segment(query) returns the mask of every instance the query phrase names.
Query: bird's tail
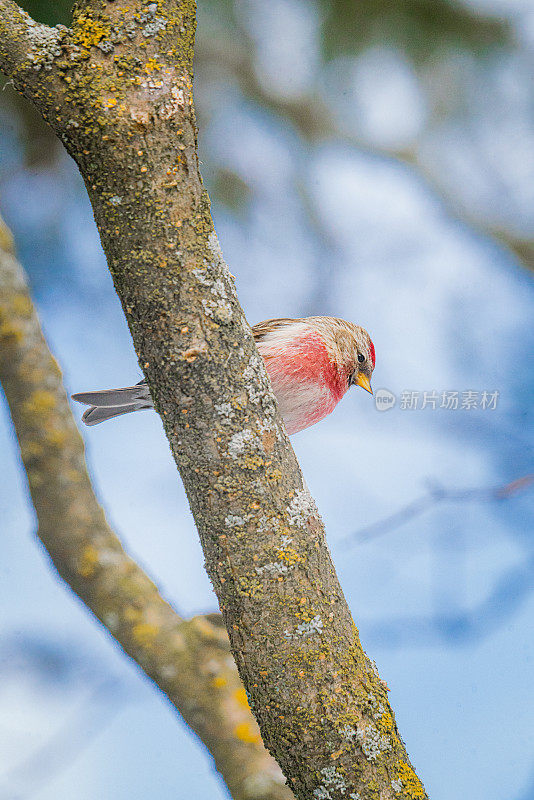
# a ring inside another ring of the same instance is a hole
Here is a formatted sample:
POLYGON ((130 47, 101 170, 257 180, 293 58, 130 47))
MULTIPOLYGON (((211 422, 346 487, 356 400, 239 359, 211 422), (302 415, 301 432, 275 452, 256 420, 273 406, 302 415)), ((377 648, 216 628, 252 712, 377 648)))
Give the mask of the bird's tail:
POLYGON ((72 399, 79 402, 91 406, 83 413, 82 420, 87 426, 93 426, 109 419, 125 414, 140 410, 154 408, 146 381, 142 381, 135 386, 116 389, 86 392, 79 393, 72 395, 72 399))

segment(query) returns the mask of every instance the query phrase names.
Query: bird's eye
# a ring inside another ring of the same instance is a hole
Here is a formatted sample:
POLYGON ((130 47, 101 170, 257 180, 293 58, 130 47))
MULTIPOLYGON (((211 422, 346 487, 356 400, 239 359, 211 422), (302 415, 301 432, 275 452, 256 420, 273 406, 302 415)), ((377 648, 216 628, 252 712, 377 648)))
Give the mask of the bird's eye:
POLYGON ((365 357, 362 353, 358 353, 358 354, 357 358, 359 363, 362 364, 366 361, 365 357))

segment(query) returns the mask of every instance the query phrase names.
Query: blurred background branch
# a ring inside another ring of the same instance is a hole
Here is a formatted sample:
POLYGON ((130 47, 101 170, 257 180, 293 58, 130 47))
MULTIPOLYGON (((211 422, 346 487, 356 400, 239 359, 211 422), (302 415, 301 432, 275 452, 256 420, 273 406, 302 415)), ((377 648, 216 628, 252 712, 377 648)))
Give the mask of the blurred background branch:
POLYGON ((449 489, 438 484, 429 482, 429 486, 425 495, 414 500, 393 514, 387 517, 348 535, 343 541, 345 545, 349 547, 387 534, 408 522, 413 520, 440 503, 447 502, 459 503, 476 501, 481 502, 501 501, 510 499, 516 495, 531 488, 534 481, 534 475, 525 475, 502 486, 489 488, 457 489, 449 489))
MULTIPOLYGON (((307 73, 299 80, 281 80, 282 65, 292 44, 289 36, 281 53, 267 51, 257 28, 271 21, 278 8, 290 8, 292 4, 281 0, 259 13, 255 0, 243 0, 237 13, 232 0, 206 0, 198 9, 201 16, 196 53, 198 74, 221 83, 222 77, 239 88, 244 97, 294 127, 312 151, 323 142, 335 142, 406 164, 444 204, 451 216, 483 236, 488 236, 509 249, 522 264, 534 269, 534 223, 523 187, 529 177, 513 175, 504 139, 512 122, 517 119, 521 140, 516 143, 527 153, 534 136, 527 114, 531 103, 511 90, 509 83, 513 73, 519 82, 529 74, 531 42, 522 31, 521 6, 505 17, 486 3, 418 0, 402 3, 392 0, 320 0, 305 14, 299 1, 294 3, 298 13, 316 28, 308 57, 307 73), (494 126, 494 142, 488 142, 482 127, 482 102, 494 126), (466 176, 467 158, 471 177, 485 194, 483 205, 466 176), (341 69, 346 74, 335 88, 332 81, 341 69), (389 80, 398 92, 396 97, 388 95, 389 80), (372 80, 376 81, 375 98, 368 95, 372 80), (390 123, 397 124, 394 135, 390 123)), ((29 135, 25 135, 28 163, 48 161, 58 149, 52 133, 15 94, 8 90, 3 101, 15 108, 29 135)), ((35 0, 24 6, 37 20, 50 24, 69 24, 71 2, 35 0)), ((220 180, 212 181, 213 198, 232 204, 233 177, 223 170, 220 180)), ((319 211, 308 204, 310 225, 313 229, 319 211)), ((200 113, 210 113, 200 95, 200 113)))
POLYGON ((93 491, 84 458, 84 448, 69 407, 58 366, 49 351, 27 288, 24 271, 15 257, 12 236, 0 218, 0 381, 10 408, 38 522, 38 535, 58 572, 129 655, 160 688, 207 747, 235 800, 290 800, 292 795, 278 766, 265 749, 230 652, 227 635, 218 613, 184 620, 163 600, 152 581, 126 553, 108 523, 93 491))
MULTIPOLYGON (((401 4, 393 0, 354 3, 343 0, 324 0, 319 4, 322 14, 322 56, 327 64, 341 65, 349 73, 358 69, 359 54, 367 51, 375 62, 364 66, 367 71, 375 69, 377 79, 391 57, 407 70, 406 78, 415 82, 426 112, 411 136, 400 136, 387 141, 380 133, 378 120, 366 124, 365 98, 358 97, 358 75, 353 75, 354 86, 345 86, 344 96, 352 94, 352 110, 347 102, 332 100, 330 84, 313 83, 296 93, 284 94, 280 84, 271 82, 263 72, 264 60, 256 50, 252 38, 237 15, 232 20, 232 30, 221 28, 216 37, 209 28, 200 27, 197 49, 200 71, 224 68, 246 97, 292 124, 312 149, 324 142, 333 141, 407 165, 419 175, 430 191, 443 201, 445 209, 453 218, 510 249, 521 263, 534 269, 534 238, 514 228, 512 213, 507 223, 482 212, 463 195, 464 186, 461 180, 451 182, 447 167, 440 161, 448 155, 435 150, 444 126, 457 126, 468 125, 467 135, 471 134, 469 99, 460 95, 460 91, 476 91, 475 85, 462 87, 455 72, 460 50, 475 63, 491 62, 518 47, 512 24, 506 20, 483 16, 483 8, 478 13, 467 6, 442 0, 434 4, 420 0, 401 4), (235 26, 240 30, 239 42, 235 40, 235 26)), ((479 150, 478 159, 487 179, 493 178, 497 189, 511 189, 506 178, 504 188, 497 171, 505 166, 493 163, 492 154, 479 150)), ((317 212, 308 205, 310 224, 314 227, 317 212)), ((407 109, 403 113, 418 116, 417 109, 407 109)))

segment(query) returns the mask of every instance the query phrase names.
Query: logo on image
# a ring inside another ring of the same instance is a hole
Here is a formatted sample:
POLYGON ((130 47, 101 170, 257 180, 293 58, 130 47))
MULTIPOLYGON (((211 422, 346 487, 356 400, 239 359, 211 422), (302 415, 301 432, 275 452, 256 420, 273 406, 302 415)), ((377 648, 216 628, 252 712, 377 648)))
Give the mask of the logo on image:
POLYGON ((378 389, 375 393, 375 406, 378 411, 385 411, 389 410, 394 407, 396 401, 396 397, 393 393, 386 389, 378 389))

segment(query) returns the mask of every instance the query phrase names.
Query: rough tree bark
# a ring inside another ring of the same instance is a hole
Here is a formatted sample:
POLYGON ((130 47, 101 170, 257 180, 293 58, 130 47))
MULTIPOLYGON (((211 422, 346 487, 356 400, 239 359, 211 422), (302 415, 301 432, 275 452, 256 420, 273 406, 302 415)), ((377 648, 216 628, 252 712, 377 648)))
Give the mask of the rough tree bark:
POLYGON ((10 233, 0 217, 0 383, 7 398, 38 522, 38 535, 59 574, 105 626, 121 646, 165 694, 208 748, 234 800, 291 800, 293 796, 276 761, 266 752, 231 655, 228 637, 219 614, 211 614, 187 620, 180 617, 159 594, 153 582, 126 552, 108 523, 93 490, 85 462, 83 442, 70 409, 59 369, 47 346, 26 283, 23 269, 15 257, 10 233))
POLYGON ((79 166, 89 192, 104 251, 128 321, 141 366, 147 378, 186 489, 238 667, 266 745, 279 762, 296 796, 302 800, 425 798, 426 794, 411 766, 380 679, 363 650, 326 547, 323 525, 303 479, 277 410, 267 376, 236 297, 233 280, 222 259, 198 169, 195 120, 191 90, 195 16, 194 0, 160 0, 151 3, 89 0, 75 7, 72 29, 50 29, 35 25, 9 0, 0 0, 0 65, 21 92, 37 104, 79 166))

